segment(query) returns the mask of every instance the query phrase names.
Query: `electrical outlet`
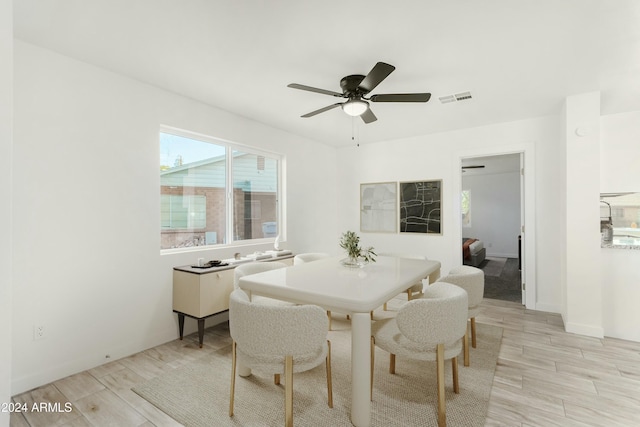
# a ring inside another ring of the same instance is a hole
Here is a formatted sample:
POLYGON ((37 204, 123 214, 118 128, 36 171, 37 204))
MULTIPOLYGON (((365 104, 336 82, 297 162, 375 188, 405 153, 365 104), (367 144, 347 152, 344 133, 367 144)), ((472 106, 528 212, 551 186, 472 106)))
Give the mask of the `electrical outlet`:
POLYGON ((34 341, 40 340, 44 339, 46 335, 45 332, 46 331, 44 325, 40 324, 35 324, 34 327, 34 341))

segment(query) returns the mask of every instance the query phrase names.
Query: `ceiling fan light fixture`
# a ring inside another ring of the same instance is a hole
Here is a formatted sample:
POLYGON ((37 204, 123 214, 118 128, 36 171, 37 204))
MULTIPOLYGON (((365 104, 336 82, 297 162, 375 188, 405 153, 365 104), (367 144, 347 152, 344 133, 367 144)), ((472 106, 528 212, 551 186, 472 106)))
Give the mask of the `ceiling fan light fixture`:
POLYGON ((351 116, 359 116, 363 114, 369 108, 367 102, 360 99, 349 99, 347 102, 343 103, 341 107, 345 113, 351 116))

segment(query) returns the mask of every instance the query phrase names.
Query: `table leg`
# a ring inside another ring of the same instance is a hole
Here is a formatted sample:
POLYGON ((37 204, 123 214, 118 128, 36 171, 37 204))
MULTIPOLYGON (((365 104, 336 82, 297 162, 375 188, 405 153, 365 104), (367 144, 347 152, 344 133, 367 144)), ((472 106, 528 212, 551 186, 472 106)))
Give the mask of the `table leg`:
POLYGON ((370 368, 371 364, 370 355, 371 329, 371 322, 370 313, 353 313, 351 322, 352 334, 352 364, 351 368, 352 372, 352 397, 351 420, 354 426, 359 427, 369 427, 371 422, 370 409, 371 409, 370 394, 370 368))

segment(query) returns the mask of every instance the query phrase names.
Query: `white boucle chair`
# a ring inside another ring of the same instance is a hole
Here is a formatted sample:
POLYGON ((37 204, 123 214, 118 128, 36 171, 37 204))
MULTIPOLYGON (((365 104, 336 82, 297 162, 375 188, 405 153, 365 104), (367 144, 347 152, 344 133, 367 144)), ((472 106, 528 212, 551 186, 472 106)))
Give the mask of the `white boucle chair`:
MULTIPOLYGON (((270 262, 261 261, 259 262, 250 262, 245 264, 241 264, 236 267, 234 271, 234 289, 239 289, 239 279, 246 276, 276 269, 285 268, 288 266, 281 262, 274 261, 270 262)), ((253 296, 251 300, 255 303, 275 305, 294 305, 291 303, 266 297, 257 296, 253 296)))
MULTIPOLYGON (((409 301, 414 298, 417 298, 416 294, 422 295, 423 289, 423 282, 419 281, 404 291, 407 295, 408 302, 409 301)), ((390 256, 395 257, 412 259, 427 260, 427 257, 425 256, 407 254, 395 253, 378 253, 378 255, 383 256, 390 256)), ((384 303, 383 310, 387 311, 387 303, 384 303)))
MULTIPOLYGON (((483 299, 484 289, 484 273, 481 269, 471 266, 463 265, 451 269, 446 277, 439 279, 441 281, 454 284, 464 289, 468 295, 468 314, 470 321, 472 348, 476 348, 477 344, 476 337, 476 317, 480 310, 480 305, 483 299)), ((464 343, 464 365, 469 367, 470 361, 468 338, 464 343)))
POLYGON ((329 257, 329 254, 325 253, 304 253, 295 255, 293 261, 293 265, 297 265, 309 262, 315 261, 329 257))
POLYGON ((457 286, 443 282, 437 282, 425 288, 423 297, 409 301, 400 308, 396 317, 377 321, 373 324, 371 346, 371 396, 373 396, 373 380, 375 345, 390 353, 389 373, 395 374, 395 355, 416 360, 427 361, 436 361, 437 371, 437 395, 438 427, 446 427, 446 411, 444 377, 444 360, 452 359, 453 388, 455 393, 459 393, 457 356, 461 353, 463 340, 466 336, 466 327, 468 311, 468 302, 467 293, 457 286))
POLYGON ((234 413, 234 403, 236 363, 269 375, 274 374, 274 384, 280 384, 280 374, 285 374, 285 426, 293 426, 293 373, 306 371, 316 367, 325 361, 326 365, 328 406, 333 408, 331 374, 331 356, 330 343, 327 339, 327 319, 322 308, 312 305, 302 305, 280 306, 257 304, 251 302, 244 290, 238 289, 232 292, 230 296, 229 321, 230 333, 232 340, 232 369, 229 414, 230 418, 234 413))

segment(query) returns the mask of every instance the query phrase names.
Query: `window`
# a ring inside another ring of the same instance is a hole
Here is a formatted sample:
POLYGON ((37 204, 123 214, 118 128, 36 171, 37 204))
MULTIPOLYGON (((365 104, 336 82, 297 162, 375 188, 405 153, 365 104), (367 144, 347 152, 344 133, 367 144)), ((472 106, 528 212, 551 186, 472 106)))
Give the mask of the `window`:
POLYGON ((274 237, 279 233, 281 159, 279 155, 237 146, 231 143, 200 135, 195 136, 183 131, 163 129, 160 133, 161 250, 228 243, 274 237))
POLYGON ((606 193, 600 195, 601 199, 600 208, 601 234, 604 226, 612 227, 612 236, 614 244, 630 245, 640 245, 640 193, 606 193))
POLYGON ((471 227, 470 206, 471 202, 470 201, 470 190, 463 190, 461 194, 461 201, 462 223, 462 227, 471 227))

